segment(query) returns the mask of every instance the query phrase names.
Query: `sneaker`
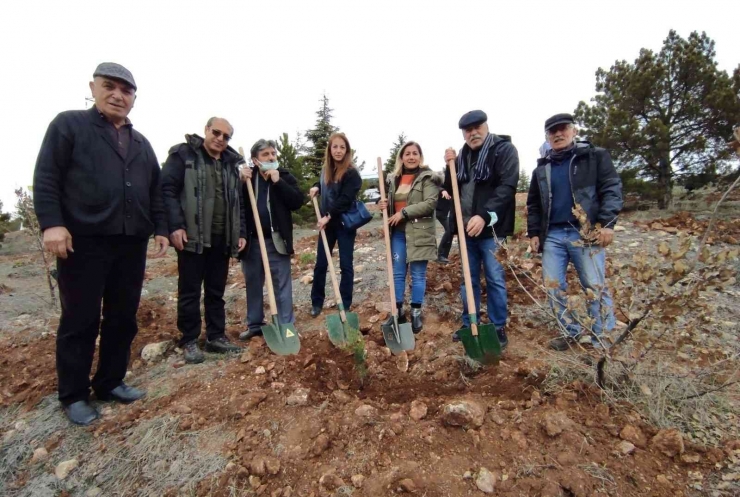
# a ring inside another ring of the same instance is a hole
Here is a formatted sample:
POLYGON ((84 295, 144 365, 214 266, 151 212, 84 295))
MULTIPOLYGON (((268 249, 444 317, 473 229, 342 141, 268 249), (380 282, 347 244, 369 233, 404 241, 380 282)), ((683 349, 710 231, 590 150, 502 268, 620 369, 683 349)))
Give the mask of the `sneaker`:
POLYGON ((222 336, 215 339, 206 341, 205 350, 209 352, 218 353, 224 353, 237 352, 241 350, 240 347, 230 342, 226 337, 222 336))
POLYGON ((567 350, 572 346, 577 344, 580 337, 578 336, 562 336, 549 341, 549 348, 558 351, 563 351, 567 350))
POLYGON ((184 359, 186 363, 192 364, 196 364, 201 363, 205 360, 205 355, 200 349, 198 345, 196 340, 192 340, 183 346, 184 355, 184 359))
POLYGON ((508 338, 506 334, 506 330, 505 326, 501 326, 503 327, 497 327, 496 330, 498 339, 501 346, 501 350, 502 352, 507 348, 508 344, 508 338))

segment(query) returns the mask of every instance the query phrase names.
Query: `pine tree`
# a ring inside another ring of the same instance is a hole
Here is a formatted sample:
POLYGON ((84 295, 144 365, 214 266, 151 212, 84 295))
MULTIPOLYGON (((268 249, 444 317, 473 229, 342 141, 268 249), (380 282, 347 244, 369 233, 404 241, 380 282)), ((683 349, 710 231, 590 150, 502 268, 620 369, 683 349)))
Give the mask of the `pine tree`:
POLYGON ((713 173, 731 157, 725 142, 732 132, 732 126, 740 121, 740 65, 731 76, 717 68, 715 44, 705 33, 692 32, 686 40, 671 29, 659 53, 643 48, 635 62, 617 61, 608 71, 599 68, 596 74, 596 96, 592 100, 593 104, 579 103, 575 115, 584 136, 595 144, 609 149, 618 169, 637 169, 640 177, 651 180, 660 194, 658 204, 660 208, 668 208, 672 199, 672 186, 677 176, 704 173, 713 173))
POLYGON ((307 174, 314 178, 318 178, 322 167, 329 136, 340 128, 331 125, 332 111, 334 110, 329 107, 329 99, 325 93, 321 100, 321 107, 316 113, 318 117, 315 128, 307 131, 305 136, 309 143, 306 154, 304 158, 304 164, 307 174))
POLYGON ((527 172, 520 169, 519 179, 517 186, 517 192, 521 193, 525 193, 529 191, 531 178, 527 172))
POLYGON ((4 239, 5 234, 11 231, 11 213, 2 213, 3 205, 2 200, 0 200, 0 241, 1 243, 4 239))
POLYGON ((404 132, 401 132, 390 150, 390 155, 384 164, 384 175, 388 175, 393 172, 395 168, 396 160, 398 154, 401 148, 405 143, 407 139, 404 132))

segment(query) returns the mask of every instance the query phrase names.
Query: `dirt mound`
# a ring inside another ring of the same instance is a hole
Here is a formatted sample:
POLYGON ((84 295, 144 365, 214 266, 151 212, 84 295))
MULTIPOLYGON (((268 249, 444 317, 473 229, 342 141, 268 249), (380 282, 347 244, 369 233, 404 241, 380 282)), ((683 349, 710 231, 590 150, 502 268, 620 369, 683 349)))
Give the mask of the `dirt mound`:
MULTIPOLYGON (((677 213, 671 217, 648 221, 636 221, 635 224, 644 228, 654 230, 658 230, 673 234, 677 234, 682 232, 694 236, 702 236, 706 231, 709 223, 709 219, 703 220, 698 220, 693 214, 683 211, 677 213)), ((736 245, 740 243, 740 219, 718 219, 715 223, 713 230, 707 240, 708 244, 712 244, 721 242, 736 245)))

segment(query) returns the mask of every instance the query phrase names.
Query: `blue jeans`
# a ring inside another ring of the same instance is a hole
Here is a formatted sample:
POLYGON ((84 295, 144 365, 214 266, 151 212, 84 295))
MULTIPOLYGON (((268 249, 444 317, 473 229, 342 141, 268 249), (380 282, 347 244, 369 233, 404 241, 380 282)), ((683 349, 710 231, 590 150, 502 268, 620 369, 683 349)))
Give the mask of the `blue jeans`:
POLYGON ((604 328, 609 331, 615 327, 615 319, 612 299, 605 284, 605 250, 598 246, 580 246, 573 243, 581 239, 579 231, 571 226, 551 228, 544 243, 542 260, 543 274, 548 291, 550 304, 558 319, 572 337, 582 333, 582 325, 578 322, 584 320, 567 309, 567 284, 566 275, 569 262, 573 263, 584 291, 591 290, 596 298, 587 301, 588 316, 593 320, 592 330, 595 335, 601 335, 604 328), (555 282, 559 285, 552 289, 547 282, 555 282))
MULTIPOLYGON (((407 267, 410 266, 411 280, 411 303, 422 305, 426 287, 426 274, 428 261, 416 261, 410 262, 407 266, 407 253, 405 232, 394 230, 391 239, 391 248, 393 263, 394 284, 396 301, 398 304, 402 304, 404 300, 405 284, 407 271, 407 267)), ((407 229, 413 229, 409 224, 407 229)))
MULTIPOLYGON (((350 308, 352 300, 354 276, 353 259, 356 230, 346 230, 338 221, 336 224, 330 223, 325 227, 326 236, 330 250, 333 252, 334 246, 338 243, 341 274, 339 287, 343 305, 346 310, 350 308)), ((328 264, 322 239, 319 234, 317 248, 317 255, 311 294, 312 306, 322 307, 325 299, 325 289, 328 264)))
MULTIPOLYGON (((487 310, 490 320, 497 328, 505 326, 507 317, 507 294, 504 269, 495 257, 495 253, 498 247, 495 238, 472 238, 465 235, 472 283, 476 308, 477 322, 480 323, 481 287, 480 281, 481 277, 480 273, 481 265, 484 269, 487 293, 487 310)), ((463 281, 461 292, 463 307, 462 321, 464 327, 470 327, 470 321, 468 313, 466 288, 463 281)))

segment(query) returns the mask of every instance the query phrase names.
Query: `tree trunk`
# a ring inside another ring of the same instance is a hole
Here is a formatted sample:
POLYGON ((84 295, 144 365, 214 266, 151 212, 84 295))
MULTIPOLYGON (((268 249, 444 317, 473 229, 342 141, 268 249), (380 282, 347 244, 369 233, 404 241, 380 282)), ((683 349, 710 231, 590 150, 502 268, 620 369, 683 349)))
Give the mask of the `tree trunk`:
POLYGON ((659 190, 658 205, 658 209, 666 209, 670 207, 672 202, 672 179, 670 161, 668 157, 664 157, 660 159, 659 165, 658 186, 659 190))

